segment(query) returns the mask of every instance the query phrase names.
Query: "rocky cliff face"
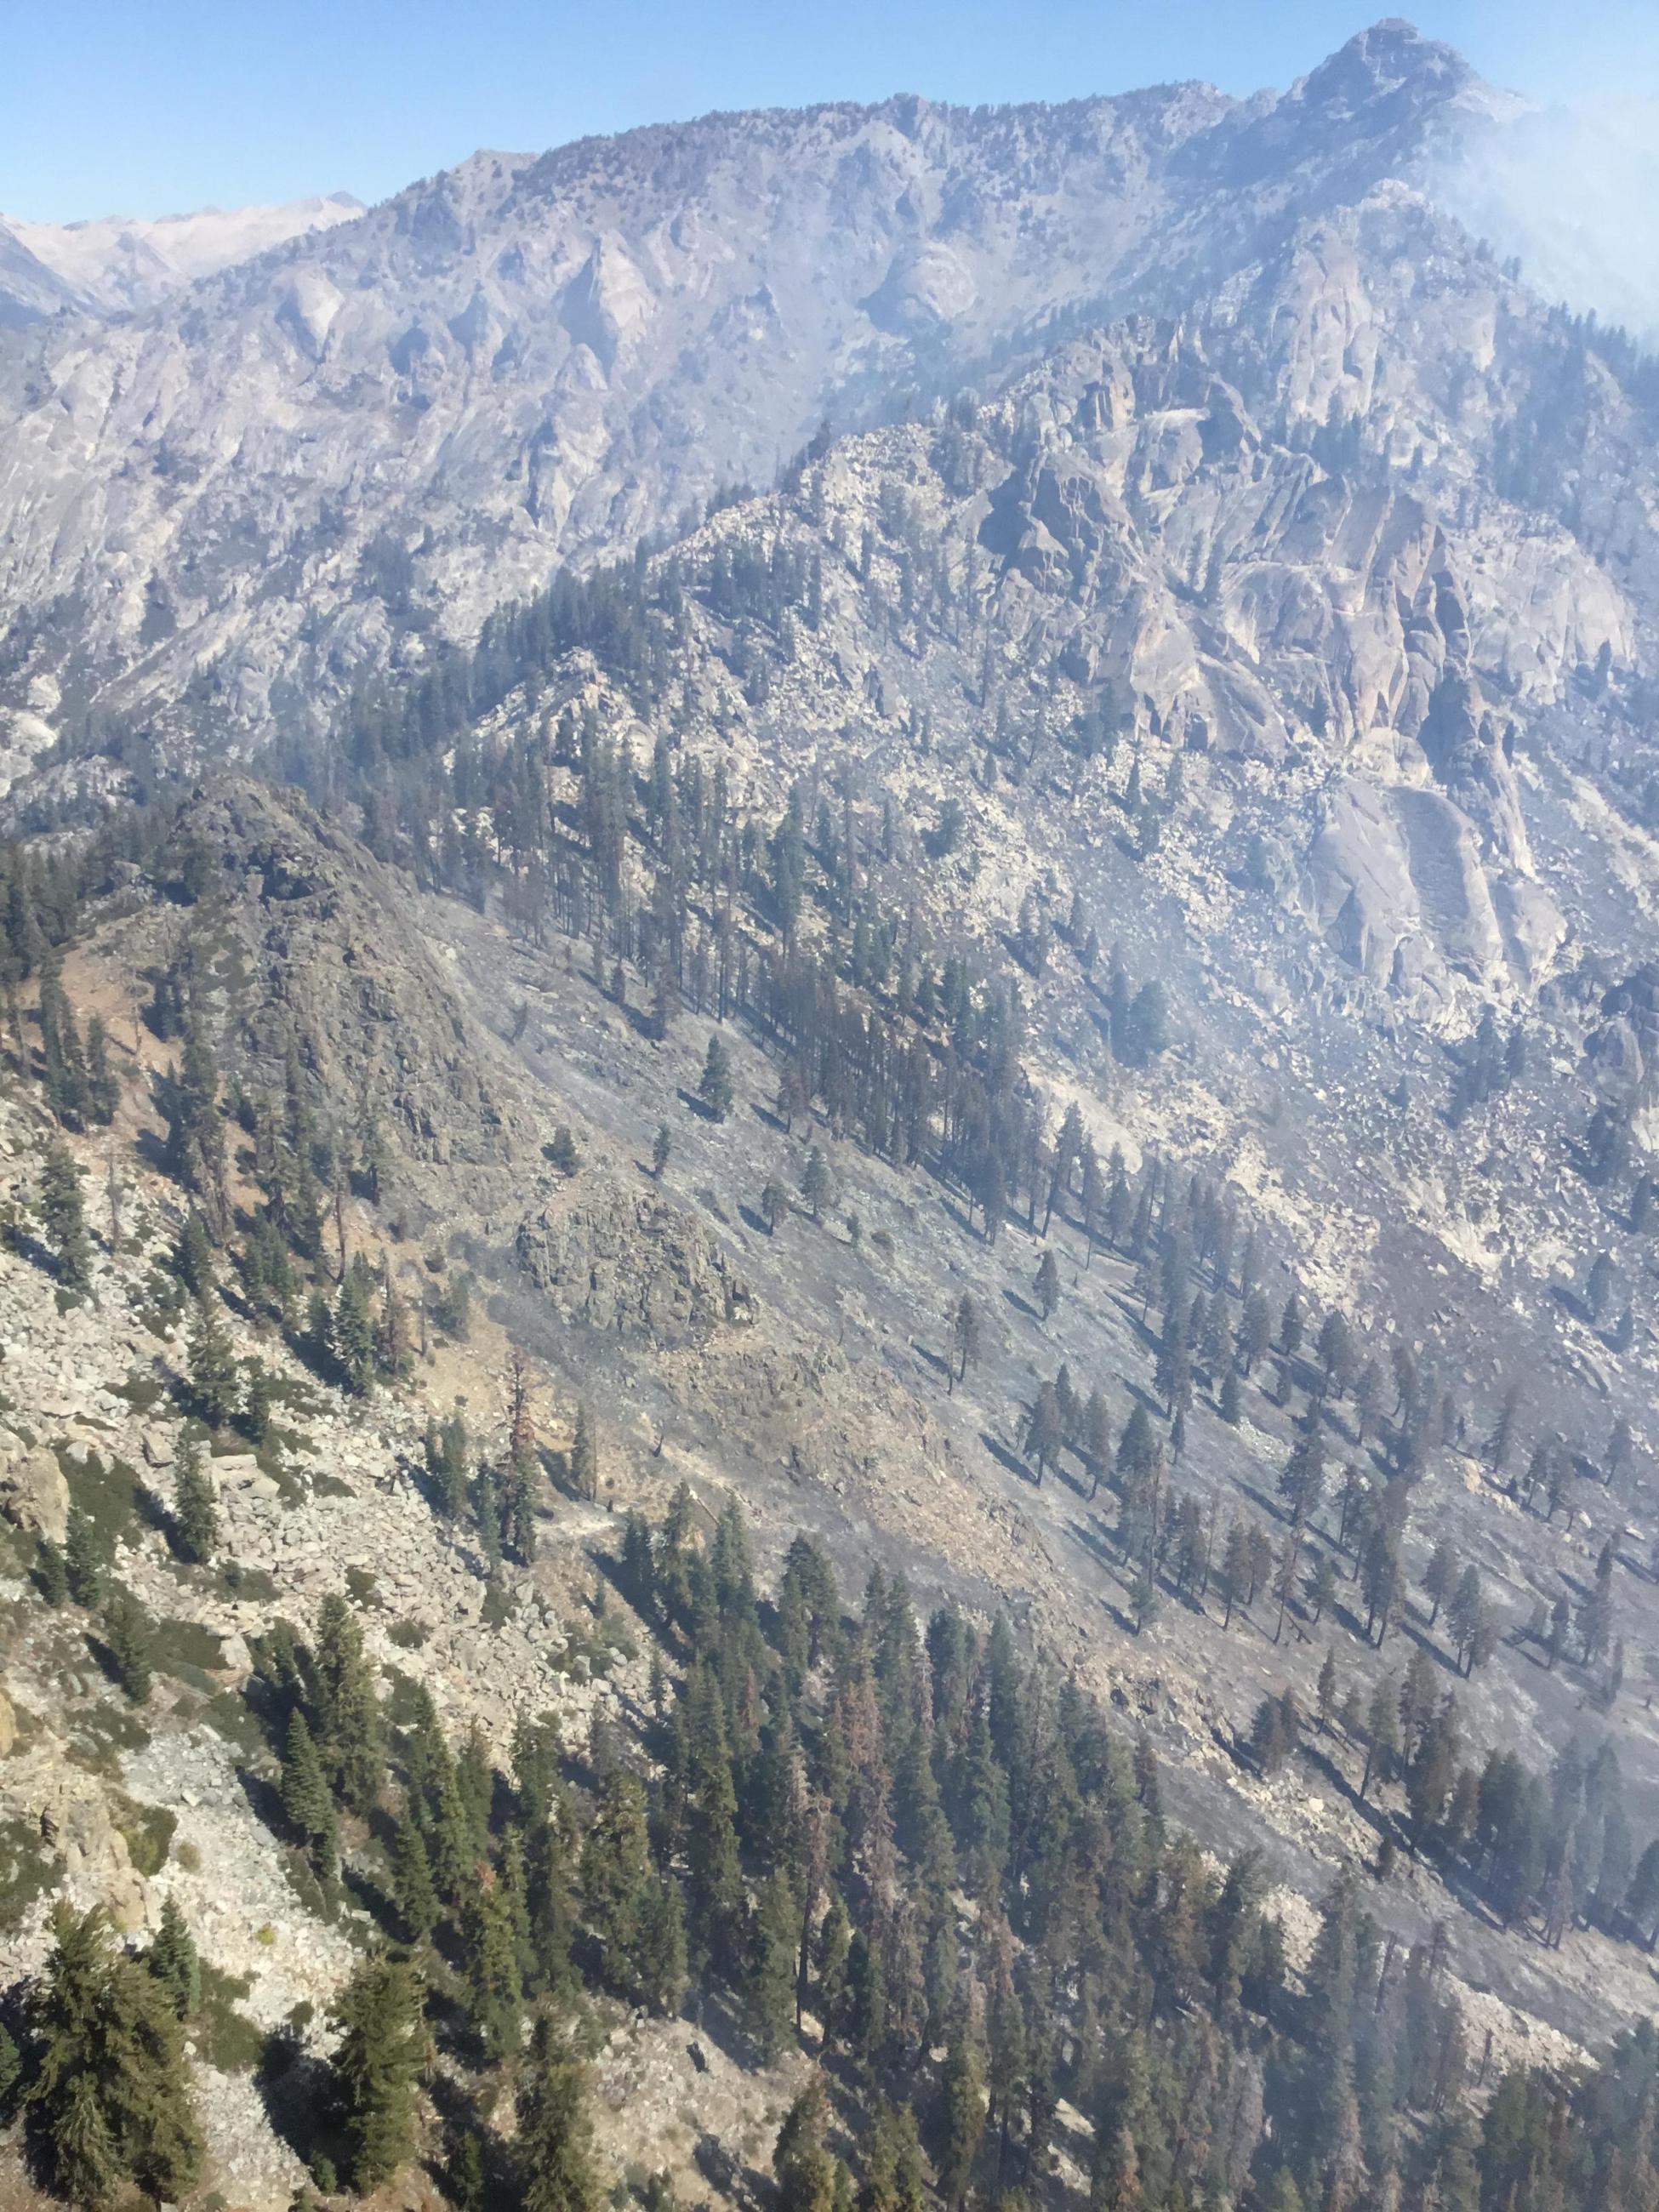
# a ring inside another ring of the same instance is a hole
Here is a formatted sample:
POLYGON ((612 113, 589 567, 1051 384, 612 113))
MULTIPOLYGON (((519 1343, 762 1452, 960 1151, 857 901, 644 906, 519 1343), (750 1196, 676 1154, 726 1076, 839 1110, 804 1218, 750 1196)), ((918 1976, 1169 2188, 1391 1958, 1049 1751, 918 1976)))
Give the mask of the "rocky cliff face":
MULTIPOLYGON (((343 1134, 378 1121, 410 1194, 417 1197, 430 1170, 450 1170, 447 1190, 465 1189, 476 1204, 516 1184, 511 1164, 535 1157, 538 1136, 509 1057, 457 991, 441 948, 428 944, 409 894, 349 837, 331 829, 309 809, 251 784, 234 783, 204 794, 189 807, 191 830, 229 895, 215 920, 216 957, 194 960, 192 990, 214 1030, 224 1069, 261 1093, 282 1088, 290 1054, 315 1105, 343 1134)), ((141 925, 127 952, 161 966, 178 952, 178 929, 162 914, 141 925)))

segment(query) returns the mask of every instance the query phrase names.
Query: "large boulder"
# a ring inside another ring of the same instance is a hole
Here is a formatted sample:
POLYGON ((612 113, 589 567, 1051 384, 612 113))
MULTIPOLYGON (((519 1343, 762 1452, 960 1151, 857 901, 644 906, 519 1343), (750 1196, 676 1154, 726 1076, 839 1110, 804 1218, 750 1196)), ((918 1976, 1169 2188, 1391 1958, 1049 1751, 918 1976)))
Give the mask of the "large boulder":
POLYGON ((648 1340, 664 1347, 704 1340, 723 1323, 752 1318, 751 1297, 721 1246, 696 1219, 654 1193, 635 1195, 600 1187, 578 1199, 553 1203, 520 1222, 516 1252, 521 1268, 568 1321, 648 1340))
POLYGON ((59 1544, 64 1540, 70 1501, 69 1486, 55 1455, 44 1446, 32 1444, 10 1431, 0 1431, 0 1511, 14 1526, 59 1544))

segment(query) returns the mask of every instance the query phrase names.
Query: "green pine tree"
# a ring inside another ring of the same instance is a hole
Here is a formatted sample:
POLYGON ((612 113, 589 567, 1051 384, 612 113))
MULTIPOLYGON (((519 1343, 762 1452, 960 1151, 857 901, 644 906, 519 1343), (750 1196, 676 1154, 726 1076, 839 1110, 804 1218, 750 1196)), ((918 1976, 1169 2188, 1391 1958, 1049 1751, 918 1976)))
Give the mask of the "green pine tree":
POLYGON ((496 2063, 517 2046, 520 2030, 523 1990, 516 1934, 501 1883, 486 1866, 480 1864, 462 1910, 460 1932, 467 2014, 488 2063, 496 2063))
POLYGON ((712 1119, 723 1123, 729 1116, 733 1103, 733 1089, 729 1054, 722 1039, 715 1033, 710 1035, 705 1064, 698 1084, 698 1096, 712 1119))
POLYGON ((750 1923, 748 1959, 743 1994, 745 2024, 764 2064, 774 2063, 793 2036, 796 1998, 796 1963, 801 1910, 784 1871, 780 1867, 767 1882, 750 1923))
POLYGON ((283 1808, 290 1827, 307 1851, 320 1879, 330 1880, 334 1873, 337 1844, 337 1820, 324 1765, 303 1712, 296 1710, 290 1721, 285 1747, 280 1787, 283 1808))
POLYGON ((240 1423, 245 1436, 256 1448, 264 1443, 269 1437, 271 1415, 276 1401, 276 1381, 263 1359, 254 1354, 243 1361, 243 1396, 240 1423))
POLYGON ((778 2182, 778 2212, 835 2212, 842 2192, 843 2172, 823 2143, 828 2106, 822 2078, 815 2073, 792 2104, 781 2126, 774 2151, 772 2166, 778 2182))
POLYGON ((165 1898, 156 1934, 143 1962, 162 1988, 179 2020, 189 2020, 199 2010, 202 1990, 201 1962, 176 1894, 170 1890, 165 1898))
POLYGON ((157 2199, 177 2201, 191 2192, 201 2174, 202 2148, 177 2014, 159 1980, 118 1948, 101 1907, 80 1915, 61 1900, 52 1913, 53 1945, 33 2009, 39 2063, 27 2097, 58 2191, 73 2203, 101 2212, 129 2183, 157 2199))
POLYGON ((531 1828, 526 1856, 526 1869, 532 1968, 526 1984, 531 1995, 538 1996, 562 1992, 570 1985, 572 1976, 573 1911, 567 1850, 560 1821, 544 1813, 531 1828))
POLYGON ((366 1395, 372 1386, 374 1370, 375 1334, 371 1297, 372 1274, 354 1262, 341 1284, 331 1317, 331 1337, 333 1356, 345 1388, 356 1395, 366 1395))
POLYGON ((941 2086, 941 2143, 937 2166, 938 2188, 946 2205, 959 2206, 965 2202, 986 2121, 985 2088, 978 2053, 960 2033, 949 2045, 941 2086))
POLYGON ((607 1975, 621 1992, 636 2002, 643 2000, 640 1971, 648 1894, 654 1884, 647 1829, 646 1794, 636 1776, 620 1767, 609 1777, 584 1841, 580 1865, 580 1886, 583 1914, 595 1938, 607 1975))
POLYGON ((427 1848, 419 1826, 412 1814, 406 1811, 398 1822, 394 1838, 392 1859, 393 1892, 398 1909, 410 1940, 419 1944, 430 1937, 437 1923, 440 1907, 427 1848))
POLYGON ((172 1268, 191 1298, 206 1297, 216 1286, 213 1248, 205 1223, 198 1211, 191 1209, 173 1252, 172 1268))
POLYGON ((111 1591, 105 1606, 102 1625, 105 1642, 119 1685, 131 1703, 142 1705, 148 1701, 153 1686, 154 1624, 137 1599, 129 1591, 117 1584, 111 1591))
POLYGON ((678 1884, 668 1877, 660 1877, 648 1888, 643 1904, 636 1978, 641 2002, 658 2017, 668 2017, 677 2010, 683 1996, 687 1978, 687 1941, 684 1909, 678 1884))
POLYGON ((926 2201, 922 2155, 914 2115, 908 2105, 895 2106, 884 2100, 878 2106, 866 2153, 866 2183, 860 2199, 860 2212, 923 2212, 926 2201))
POLYGON ((91 1280, 91 1249, 86 1228, 80 1170, 62 1140, 54 1139, 47 1147, 42 1171, 40 1206, 46 1240, 54 1259, 59 1280, 66 1290, 78 1295, 86 1293, 91 1280))
POLYGON ((731 1977, 738 1961, 743 1887, 735 1824, 737 1802, 719 1686, 710 1671, 699 1664, 688 1679, 685 1698, 688 1741, 689 1829, 688 1848, 690 1924, 697 1960, 731 1977))
POLYGON ((68 1599, 70 1593, 69 1576, 63 1550, 47 1536, 43 1534, 38 1538, 34 1573, 36 1584, 44 1600, 53 1607, 61 1607, 68 1599))
POLYGON ((186 1341, 186 1370, 192 1395, 203 1419, 216 1428, 228 1424, 235 1410, 239 1378, 234 1348, 222 1317, 216 1292, 209 1288, 197 1298, 191 1314, 186 1341))
POLYGON ((101 1016, 94 1015, 88 1025, 87 1045, 88 1060, 87 1093, 88 1108, 93 1118, 106 1127, 112 1121, 119 1102, 119 1085, 109 1059, 107 1030, 101 1016))
POLYGON ((206 1468, 204 1450, 198 1438, 181 1434, 175 1453, 173 1524, 178 1547, 188 1561, 204 1565, 211 1557, 219 1539, 216 1498, 206 1468))
POLYGON ((319 1610, 316 1650, 312 1670, 317 1745, 336 1796, 343 1805, 359 1814, 368 1814, 376 1801, 385 1778, 385 1729, 373 1673, 365 1653, 362 1626, 343 1595, 333 1592, 324 1597, 319 1610))
POLYGON ((343 2111, 353 2188, 363 2194, 385 2184, 413 2154, 415 2097, 428 2057, 423 1990, 412 1964, 392 1954, 380 1952, 359 1965, 334 2005, 334 2016, 343 2033, 332 2063, 343 2111))
POLYGON ((595 2160, 584 2069, 562 2040, 552 2020, 544 2014, 538 2018, 519 2106, 518 2142, 523 2212, 599 2212, 601 2193, 595 2160))
POLYGON ((93 1522, 78 1506, 71 1505, 68 1515, 64 1553, 65 1568, 69 1590, 77 1604, 90 1609, 100 1603, 105 1572, 103 1553, 93 1522))

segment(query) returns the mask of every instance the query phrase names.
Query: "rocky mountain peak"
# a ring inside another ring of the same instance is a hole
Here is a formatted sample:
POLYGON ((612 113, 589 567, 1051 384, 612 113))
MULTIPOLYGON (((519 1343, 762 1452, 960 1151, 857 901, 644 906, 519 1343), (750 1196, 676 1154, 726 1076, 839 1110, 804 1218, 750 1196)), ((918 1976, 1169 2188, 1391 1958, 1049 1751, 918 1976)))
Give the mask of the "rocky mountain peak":
POLYGON ((1297 90, 1309 105, 1344 104, 1357 113, 1370 100, 1410 88, 1421 97, 1443 97, 1478 81, 1475 73, 1455 48, 1425 38, 1414 25, 1404 18, 1386 17, 1358 33, 1305 77, 1297 90))

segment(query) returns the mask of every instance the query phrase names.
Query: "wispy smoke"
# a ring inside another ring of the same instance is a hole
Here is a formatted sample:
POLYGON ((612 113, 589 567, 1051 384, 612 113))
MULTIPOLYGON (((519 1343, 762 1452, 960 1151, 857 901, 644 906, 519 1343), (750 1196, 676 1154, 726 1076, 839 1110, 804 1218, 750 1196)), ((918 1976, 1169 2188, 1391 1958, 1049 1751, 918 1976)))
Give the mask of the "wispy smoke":
POLYGON ((1518 257, 1527 282, 1542 296, 1619 325, 1650 346, 1659 344, 1659 98, 1601 96, 1560 106, 1525 110, 1477 125, 1433 177, 1432 187, 1473 234, 1490 240, 1501 258, 1518 257))

